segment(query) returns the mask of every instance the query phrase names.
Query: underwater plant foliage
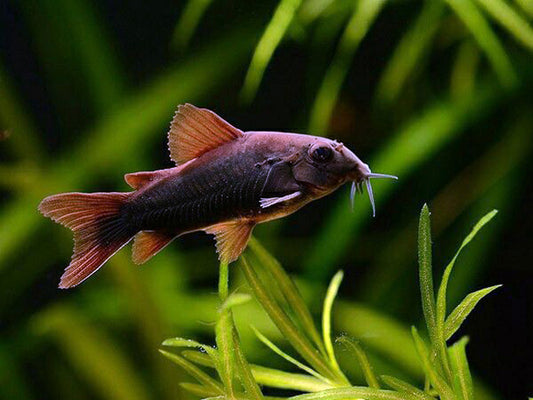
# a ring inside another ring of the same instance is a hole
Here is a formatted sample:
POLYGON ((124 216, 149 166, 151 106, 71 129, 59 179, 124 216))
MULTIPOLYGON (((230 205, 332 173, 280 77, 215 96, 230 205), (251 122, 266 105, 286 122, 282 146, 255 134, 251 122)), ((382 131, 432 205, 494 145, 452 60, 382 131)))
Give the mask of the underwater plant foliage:
POLYGON ((533 10, 526 0, 410 1, 405 2, 322 0, 131 2, 72 0, 5 1, 0 10, 0 399, 184 399, 231 393, 236 397, 353 396, 389 395, 419 398, 450 396, 481 399, 526 398, 533 394, 531 363, 531 225, 532 172, 533 10), (187 102, 216 111, 241 128, 308 133, 342 141, 375 170, 398 175, 398 182, 375 181, 376 218, 366 197, 357 195, 351 211, 348 186, 307 206, 289 217, 260 226, 244 258, 228 266, 229 281, 221 279, 211 237, 198 232, 175 242, 141 268, 131 262, 128 247, 116 254, 95 278, 70 291, 57 290, 58 278, 69 261, 72 245, 70 233, 44 219, 36 210, 41 199, 56 192, 130 191, 122 177, 129 172, 171 167, 166 148, 167 125, 177 105, 187 102), (418 212, 425 201, 431 206, 432 263, 417 269, 418 212), (500 211, 452 263, 448 261, 466 232, 493 208, 500 211), (193 338, 198 342, 187 349, 159 345, 169 337, 193 338), (417 271, 423 271, 424 303, 421 309, 417 271), (213 347, 229 354, 215 363, 209 353, 213 347), (171 353, 181 368, 160 355, 158 349, 171 353), (504 286, 479 303, 496 282, 504 286), (216 282, 228 292, 221 301, 216 282), (254 290, 249 283, 256 274, 260 279, 254 290), (216 374, 221 365, 230 366, 228 373, 216 374))
MULTIPOLYGON (((470 293, 448 314, 446 307, 448 281, 456 261, 462 251, 497 213, 495 209, 482 218, 464 240, 445 270, 436 293, 433 284, 431 233, 429 208, 424 204, 419 220, 418 249, 420 293, 425 325, 430 340, 424 340, 414 325, 411 329, 413 346, 410 350, 418 355, 424 384, 421 388, 395 376, 378 375, 363 346, 364 338, 358 339, 348 331, 335 339, 335 346, 332 340, 332 307, 343 278, 343 272, 339 271, 332 279, 326 292, 323 305, 321 331, 316 327, 297 287, 276 259, 255 238, 251 242, 249 251, 241 257, 239 266, 256 301, 280 332, 290 350, 283 350, 251 324, 255 336, 275 354, 299 369, 299 373, 249 363, 242 349, 232 310, 251 300, 251 295, 240 291, 229 293, 229 271, 227 263, 221 263, 219 287, 220 304, 215 329, 216 347, 205 345, 193 340, 178 337, 164 340, 160 353, 189 373, 198 383, 182 382, 181 386, 190 393, 206 397, 262 399, 267 388, 288 389, 305 393, 286 397, 293 399, 346 399, 350 398, 375 399, 459 399, 492 398, 484 392, 474 397, 474 385, 466 354, 466 348, 469 338, 465 336, 448 343, 480 300, 502 285, 496 285, 470 293), (337 360, 335 348, 342 349, 349 355, 344 360, 358 366, 364 378, 363 384, 354 386, 337 360), (217 379, 203 371, 207 368, 216 371, 217 379), (181 352, 169 351, 165 348, 176 350, 181 352)), ((379 326, 365 325, 366 331, 379 330, 379 326)), ((353 317, 357 325, 357 313, 353 317)))

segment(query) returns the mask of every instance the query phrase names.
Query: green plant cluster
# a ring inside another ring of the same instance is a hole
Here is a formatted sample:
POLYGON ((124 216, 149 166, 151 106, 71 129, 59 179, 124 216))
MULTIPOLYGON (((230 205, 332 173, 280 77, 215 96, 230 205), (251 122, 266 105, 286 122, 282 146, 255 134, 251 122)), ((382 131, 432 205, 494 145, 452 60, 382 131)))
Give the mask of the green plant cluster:
POLYGON ((163 355, 181 367, 196 379, 197 383, 180 383, 184 389, 203 398, 264 400, 261 386, 282 389, 291 389, 305 393, 289 397, 294 400, 334 400, 355 399, 428 400, 438 398, 445 400, 474 400, 474 388, 466 354, 467 336, 463 337, 449 346, 448 342, 481 299, 501 285, 496 285, 470 293, 447 316, 446 307, 446 295, 449 278, 457 258, 482 227, 497 214, 495 210, 484 216, 463 241, 457 252, 445 270, 436 297, 433 284, 430 217, 429 208, 425 204, 420 215, 418 243, 420 286, 423 312, 429 337, 429 343, 420 336, 416 327, 412 326, 412 336, 425 376, 425 387, 421 389, 399 378, 386 375, 377 376, 362 346, 349 336, 340 336, 336 341, 350 352, 353 362, 357 362, 362 370, 367 386, 352 386, 337 360, 332 340, 331 310, 343 276, 342 270, 334 276, 327 291, 322 311, 322 335, 318 330, 296 286, 275 258, 254 239, 250 243, 250 250, 240 258, 240 266, 255 298, 302 361, 284 351, 255 328, 256 337, 276 354, 300 369, 300 374, 248 363, 242 348, 233 315, 232 309, 250 300, 250 296, 239 292, 228 294, 229 281, 228 264, 221 264, 219 287, 220 306, 215 330, 216 348, 189 339, 177 338, 164 340, 162 346, 187 349, 179 354, 160 349, 163 355), (216 370, 217 379, 201 369, 210 368, 216 370))
MULTIPOLYGON (((489 209, 498 208, 501 214, 490 230, 472 244, 459 260, 469 268, 457 268, 447 294, 454 305, 468 289, 500 275, 511 295, 504 297, 515 312, 484 314, 476 344, 496 338, 510 320, 519 323, 530 291, 515 287, 529 280, 527 234, 533 137, 532 5, 530 0, 397 1, 333 0, 273 0, 262 2, 208 0, 129 2, 74 0, 5 1, 0 9, 0 218, 0 398, 23 400, 62 399, 142 400, 187 398, 175 383, 181 373, 153 350, 163 338, 173 335, 209 338, 219 299, 211 292, 218 270, 212 241, 199 235, 177 240, 140 269, 131 264, 128 247, 116 255, 88 283, 68 292, 57 291, 57 282, 72 253, 71 234, 38 214, 37 205, 47 195, 71 191, 128 191, 123 174, 172 166, 166 154, 165 134, 176 105, 187 102, 214 110, 242 129, 269 129, 320 134, 342 140, 376 171, 399 175, 398 183, 376 182, 377 219, 373 220, 366 199, 356 199, 355 212, 350 212, 346 187, 287 218, 259 226, 255 233, 294 276, 309 308, 317 316, 321 306, 316 301, 339 266, 352 272, 344 278, 346 294, 334 304, 331 332, 344 332, 362 346, 376 372, 420 384, 424 375, 408 326, 418 321, 413 312, 417 300, 414 279, 417 219, 414 213, 423 198, 433 206, 432 233, 444 253, 454 246, 456 237, 489 209)), ((489 399, 520 392, 524 398, 531 380, 519 365, 529 361, 516 343, 527 342, 528 329, 515 329, 483 355, 472 351, 476 398, 489 399), (489 355, 507 366, 509 380, 496 379, 489 355)), ((307 364, 295 351, 287 351, 279 331, 251 300, 232 309, 242 346, 255 364, 266 365, 273 358, 248 327, 245 316, 253 314, 255 327, 269 340, 307 364)), ((343 352, 335 352, 344 373, 357 386, 365 381, 362 369, 343 352)), ((237 267, 231 283, 238 287, 242 274, 237 267)))

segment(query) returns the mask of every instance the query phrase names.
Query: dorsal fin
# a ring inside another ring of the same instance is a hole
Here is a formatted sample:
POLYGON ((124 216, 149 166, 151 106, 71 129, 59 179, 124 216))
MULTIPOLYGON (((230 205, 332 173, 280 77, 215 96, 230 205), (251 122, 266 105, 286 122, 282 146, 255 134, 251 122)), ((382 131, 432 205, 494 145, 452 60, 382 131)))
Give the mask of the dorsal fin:
POLYGON ((217 251, 221 262, 229 263, 236 260, 244 250, 248 242, 255 223, 245 220, 240 221, 233 221, 217 224, 204 229, 204 231, 215 236, 217 251))
POLYGON ((170 152, 171 158, 178 165, 195 158, 206 152, 235 139, 243 135, 242 131, 234 127, 210 110, 198 108, 190 104, 179 105, 172 122, 168 136, 168 145, 170 152))

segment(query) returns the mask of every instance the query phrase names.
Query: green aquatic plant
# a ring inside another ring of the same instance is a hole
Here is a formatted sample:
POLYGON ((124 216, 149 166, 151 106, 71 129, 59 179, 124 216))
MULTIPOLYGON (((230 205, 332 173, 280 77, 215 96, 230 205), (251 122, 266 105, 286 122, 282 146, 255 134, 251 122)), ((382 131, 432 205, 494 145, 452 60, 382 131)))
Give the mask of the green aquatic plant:
MULTIPOLYGON (((386 103, 396 100, 407 79, 419 65, 423 55, 429 50, 433 42, 437 42, 438 30, 446 31, 445 26, 451 22, 463 26, 464 36, 473 42, 473 46, 486 56, 488 62, 502 86, 510 88, 517 84, 518 78, 508 53, 492 26, 497 23, 516 42, 528 50, 533 49, 533 31, 526 17, 522 15, 521 6, 509 4, 501 0, 447 0, 422 2, 418 16, 394 52, 381 79, 377 93, 377 101, 386 103)), ((380 15, 392 3, 379 0, 364 0, 349 2, 334 0, 315 0, 304 2, 297 0, 282 0, 278 4, 254 51, 243 86, 242 93, 244 99, 250 101, 256 94, 266 69, 280 43, 296 31, 312 31, 312 26, 324 22, 335 27, 333 31, 340 31, 341 35, 335 46, 334 55, 324 75, 313 102, 308 129, 320 133, 327 133, 327 127, 357 49, 380 15)), ((201 2, 191 1, 190 6, 201 2)))
MULTIPOLYGON (((466 355, 467 336, 463 337, 451 344, 450 340, 479 301, 501 285, 493 286, 470 293, 449 315, 446 309, 448 281, 455 263, 461 252, 472 240, 483 226, 497 214, 496 209, 481 218, 464 240, 445 270, 436 294, 433 283, 430 219, 429 209, 425 204, 420 215, 418 237, 419 274, 422 308, 429 340, 422 338, 416 327, 412 326, 412 337, 425 378, 425 384, 423 389, 400 378, 381 374, 368 357, 364 344, 347 335, 342 335, 335 341, 344 347, 351 360, 358 363, 366 385, 353 385, 339 360, 333 344, 332 335, 331 310, 343 277, 342 271, 336 272, 326 292, 322 314, 322 334, 318 329, 297 287, 276 259, 255 239, 251 240, 248 251, 241 257, 239 265, 255 298, 297 355, 292 355, 274 343, 257 329, 252 327, 258 339, 271 350, 301 371, 296 373, 249 363, 241 345, 232 309, 252 299, 250 295, 238 292, 229 294, 229 269, 227 264, 221 264, 219 276, 219 294, 220 302, 215 330, 216 348, 189 339, 175 338, 165 340, 162 345, 166 348, 178 349, 179 353, 166 350, 160 352, 196 379, 197 383, 184 382, 180 385, 186 390, 203 398, 262 399, 266 397, 261 388, 289 389, 303 393, 289 398, 296 400, 376 399, 425 400, 438 398, 446 400, 460 399, 467 400, 474 398, 474 385, 466 355)), ((392 329, 390 335, 396 334, 392 329)))

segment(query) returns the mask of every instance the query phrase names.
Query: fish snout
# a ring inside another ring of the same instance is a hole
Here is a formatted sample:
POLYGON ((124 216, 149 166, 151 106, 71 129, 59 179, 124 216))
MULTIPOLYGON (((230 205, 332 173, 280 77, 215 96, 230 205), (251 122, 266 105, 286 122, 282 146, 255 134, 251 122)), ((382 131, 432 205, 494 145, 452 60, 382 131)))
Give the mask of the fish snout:
POLYGON ((342 151, 344 158, 348 168, 348 173, 347 180, 352 181, 360 182, 366 179, 368 175, 371 171, 368 165, 361 160, 351 151, 345 147, 340 151, 342 151))
POLYGON ((357 191, 362 193, 363 189, 363 185, 366 187, 371 205, 372 206, 373 216, 375 216, 376 211, 375 204, 372 187, 370 179, 382 178, 398 180, 396 176, 392 175, 376 173, 372 173, 368 165, 361 162, 361 164, 357 165, 354 169, 350 194, 350 200, 352 207, 352 211, 354 206, 354 198, 357 191))
POLYGON ((360 162, 355 166, 353 171, 352 174, 353 176, 351 180, 357 182, 361 182, 367 179, 370 173, 371 175, 371 171, 369 167, 366 163, 360 162))

